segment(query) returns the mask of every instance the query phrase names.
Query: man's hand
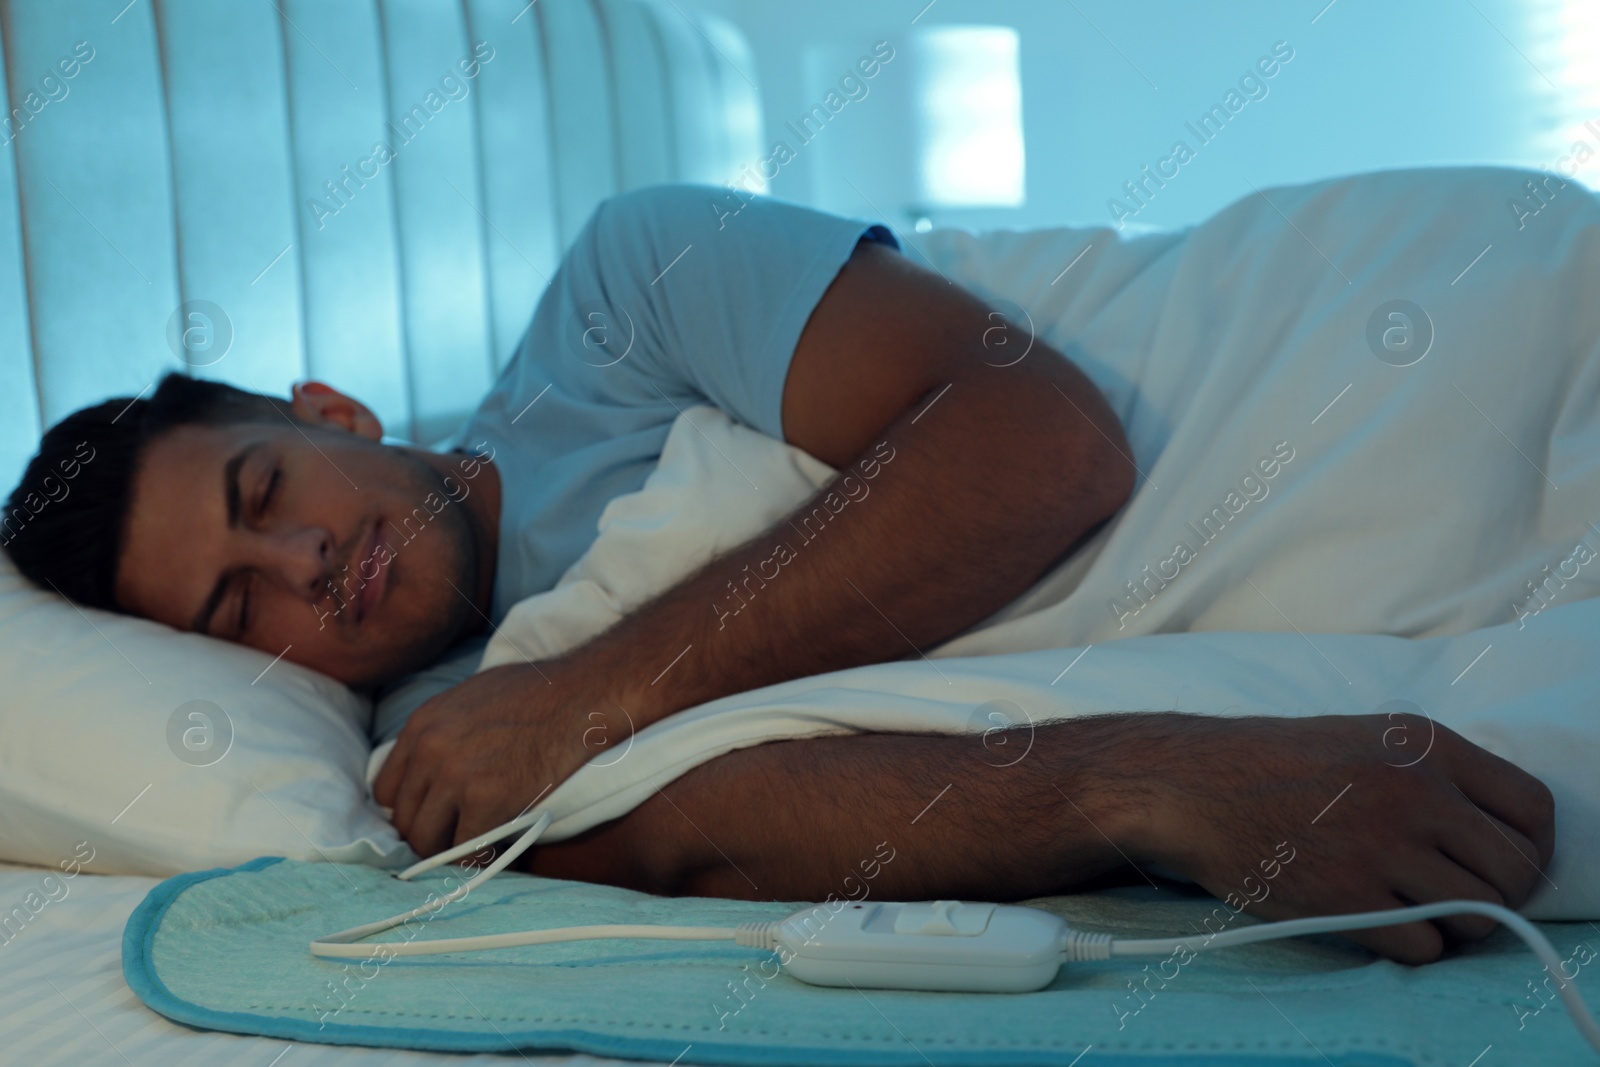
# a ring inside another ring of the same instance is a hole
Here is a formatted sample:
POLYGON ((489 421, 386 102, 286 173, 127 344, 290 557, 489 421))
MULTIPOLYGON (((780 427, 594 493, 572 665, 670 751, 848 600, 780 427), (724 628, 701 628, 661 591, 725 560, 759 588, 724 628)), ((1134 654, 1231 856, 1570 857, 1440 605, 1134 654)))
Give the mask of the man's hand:
MULTIPOLYGON (((1219 897, 1267 920, 1377 910, 1462 898, 1519 908, 1538 885, 1554 849, 1554 803, 1549 789, 1531 775, 1422 715, 1333 715, 1302 719, 1265 718, 1213 719, 1180 747, 1167 747, 1154 785, 1168 795, 1148 829, 1152 845, 1133 847, 1188 875, 1219 897)), ((1415 964, 1437 960, 1448 941, 1477 940, 1497 925, 1485 917, 1461 916, 1351 932, 1345 935, 1394 960, 1415 964)))
MULTIPOLYGON (((1526 900, 1553 852, 1551 793, 1536 778, 1424 718, 1368 715, 1301 718, 1218 717, 1149 712, 1089 716, 1009 731, 1002 759, 993 737, 868 734, 774 743, 738 750, 696 767, 625 816, 567 841, 539 847, 518 865, 537 874, 605 882, 654 892, 790 900, 830 898, 1021 900, 1145 878, 1135 865, 1156 862, 1193 878, 1220 898, 1267 920, 1372 910, 1464 897, 1517 907, 1526 900)), ((1446 939, 1481 938, 1493 922, 1464 917, 1352 932, 1348 936, 1390 958, 1414 964, 1438 958, 1446 939)))
POLYGON ((429 856, 514 818, 595 755, 625 742, 629 729, 623 710, 610 706, 592 679, 553 661, 538 665, 503 665, 475 675, 427 701, 412 714, 373 786, 377 802, 393 809, 393 825, 419 855, 429 856))

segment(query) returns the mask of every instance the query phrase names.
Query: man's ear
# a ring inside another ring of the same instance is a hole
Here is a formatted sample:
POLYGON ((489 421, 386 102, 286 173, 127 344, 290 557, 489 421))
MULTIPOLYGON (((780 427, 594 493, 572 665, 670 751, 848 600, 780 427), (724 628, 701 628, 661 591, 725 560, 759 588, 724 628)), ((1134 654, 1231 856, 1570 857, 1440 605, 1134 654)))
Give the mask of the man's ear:
POLYGON ((324 383, 313 380, 294 384, 292 388, 292 406, 297 418, 311 424, 340 429, 378 442, 384 434, 380 421, 365 405, 324 383))

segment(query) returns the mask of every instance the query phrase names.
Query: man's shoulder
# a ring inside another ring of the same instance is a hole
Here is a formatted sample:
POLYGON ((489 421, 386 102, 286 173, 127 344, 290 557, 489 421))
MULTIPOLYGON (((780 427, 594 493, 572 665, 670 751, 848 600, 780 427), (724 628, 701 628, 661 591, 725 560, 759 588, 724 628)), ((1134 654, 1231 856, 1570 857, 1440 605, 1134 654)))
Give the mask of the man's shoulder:
POLYGON ((610 195, 599 202, 586 225, 583 236, 592 244, 611 245, 682 228, 700 228, 707 224, 714 228, 722 208, 733 194, 728 188, 700 183, 664 183, 640 187, 610 195))
POLYGON ((596 222, 636 221, 640 216, 690 217, 702 214, 715 222, 718 206, 733 198, 748 199, 748 195, 726 186, 686 182, 672 182, 643 186, 610 195, 601 201, 595 212, 596 222))
POLYGON ((764 192, 755 192, 738 186, 680 182, 646 186, 611 195, 599 202, 583 234, 591 248, 606 250, 631 249, 657 243, 675 254, 685 243, 701 238, 708 240, 739 225, 759 241, 763 227, 783 230, 838 221, 841 217, 764 192))

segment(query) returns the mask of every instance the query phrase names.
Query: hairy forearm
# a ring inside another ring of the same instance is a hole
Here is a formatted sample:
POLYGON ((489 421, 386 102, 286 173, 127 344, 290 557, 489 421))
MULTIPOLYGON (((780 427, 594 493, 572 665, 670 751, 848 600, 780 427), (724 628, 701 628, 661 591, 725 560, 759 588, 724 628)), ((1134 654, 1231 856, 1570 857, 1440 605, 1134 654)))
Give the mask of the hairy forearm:
POLYGON ((1021 594, 1078 540, 1119 506, 1131 484, 1131 461, 1115 418, 1093 385, 1065 359, 1046 349, 1021 365, 961 380, 908 409, 830 483, 775 527, 728 552, 567 657, 617 688, 617 700, 640 728, 674 711, 787 679, 904 657, 961 632, 1021 594))
MULTIPOLYGON (((610 883, 662 893, 825 901, 834 898, 1019 900, 1139 877, 1134 865, 1152 863, 1191 878, 1224 902, 1223 924, 1242 909, 1266 920, 1363 911, 1466 897, 1519 908, 1543 882, 1555 848, 1555 800, 1546 784, 1422 715, 1220 716, 1149 712, 1090 716, 1036 726, 1022 759, 1011 746, 1028 738, 1026 727, 985 748, 983 736, 856 735, 770 744, 727 754, 689 771, 626 816, 566 842, 539 847, 523 865, 537 874, 610 883), (1389 739, 1400 728, 1430 737, 1428 758, 1397 765, 1389 739)), ((1481 939, 1495 926, 1488 919, 1461 917, 1362 930, 1348 936, 1407 964, 1437 960, 1448 941, 1481 939)))
POLYGON ((1164 713, 1097 715, 1009 731, 1002 735, 955 735, 862 734, 766 744, 725 754, 688 772, 624 817, 572 840, 536 848, 524 868, 538 874, 616 884, 658 893, 811 900, 860 895, 867 880, 874 896, 892 899, 962 898, 1010 901, 1068 891, 1111 878, 1138 878, 1133 863, 1156 858, 1154 819, 1166 799, 1161 782, 1201 717, 1164 713))

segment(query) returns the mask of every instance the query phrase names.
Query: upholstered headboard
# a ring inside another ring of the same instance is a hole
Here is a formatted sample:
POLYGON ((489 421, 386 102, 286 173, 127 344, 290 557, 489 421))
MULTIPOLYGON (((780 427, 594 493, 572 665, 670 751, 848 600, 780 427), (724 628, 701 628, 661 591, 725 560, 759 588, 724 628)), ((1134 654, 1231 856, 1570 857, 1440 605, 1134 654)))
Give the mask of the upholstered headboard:
POLYGON ((760 111, 748 49, 731 25, 663 0, 0 0, 8 119, 0 133, 0 498, 14 485, 43 428, 80 406, 116 395, 136 395, 172 367, 285 396, 292 379, 315 375, 367 401, 393 436, 427 443, 448 434, 474 407, 514 348, 561 253, 598 201, 616 191, 673 179, 722 183, 758 152, 760 111))

